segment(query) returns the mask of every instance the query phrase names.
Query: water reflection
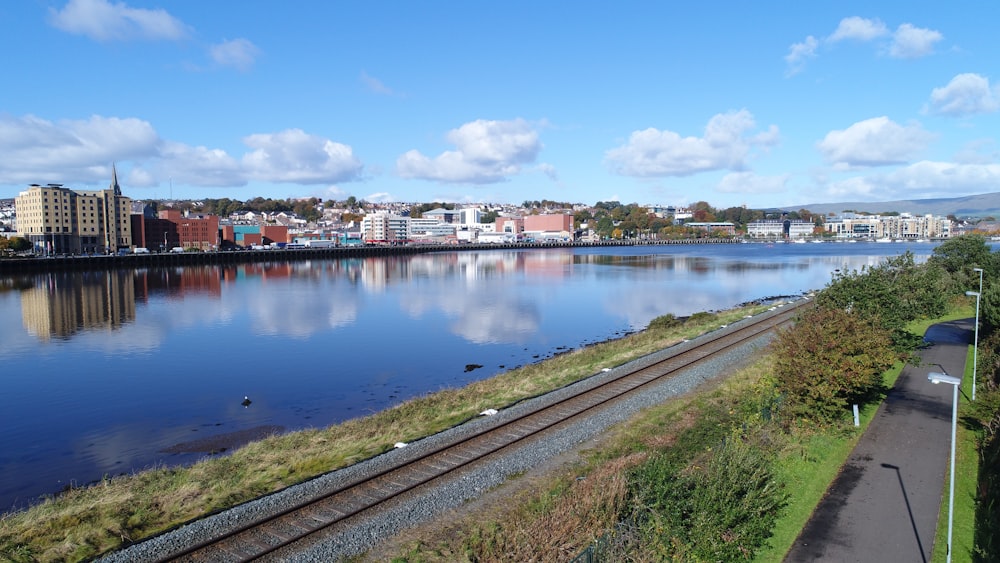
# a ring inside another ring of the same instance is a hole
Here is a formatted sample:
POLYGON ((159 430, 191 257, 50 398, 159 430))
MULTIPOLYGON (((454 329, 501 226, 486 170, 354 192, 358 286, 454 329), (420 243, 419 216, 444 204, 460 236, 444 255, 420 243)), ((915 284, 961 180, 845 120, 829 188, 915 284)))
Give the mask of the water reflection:
MULTIPOLYGON (((660 254, 634 255, 578 254, 567 248, 542 252, 504 251, 477 253, 455 253, 326 261, 278 262, 218 267, 208 266, 181 268, 55 273, 4 280, 4 288, 20 291, 23 326, 29 334, 43 341, 72 338, 82 332, 123 330, 135 321, 138 307, 161 295, 168 301, 204 296, 211 299, 194 317, 179 324, 217 321, 224 324, 247 313, 256 335, 306 338, 320 331, 356 324, 363 301, 359 294, 382 296, 395 287, 401 292, 399 311, 416 320, 435 310, 453 320, 452 331, 472 343, 522 342, 539 329, 540 317, 537 305, 519 296, 515 285, 494 283, 515 278, 553 280, 585 275, 589 266, 601 277, 616 277, 615 268, 633 269, 653 276, 658 272, 706 277, 724 271, 727 280, 786 271, 856 269, 881 263, 881 256, 808 256, 795 260, 720 260, 716 257, 660 254), (463 286, 459 293, 438 283, 442 279, 459 279, 463 286), (232 291, 240 283, 258 285, 254 292, 232 291)), ((663 304, 678 297, 667 292, 628 292, 606 299, 604 308, 621 312, 634 323, 649 320, 665 309, 663 304)), ((145 348, 156 341, 142 326, 127 328, 145 348)), ((713 299, 702 300, 689 292, 690 308, 702 311, 713 299)))
POLYGON ((0 510, 54 491, 70 481, 80 483, 158 463, 188 463, 205 453, 190 451, 264 429, 321 426, 363 415, 438 389, 461 386, 511 368, 645 327, 653 318, 668 313, 681 316, 728 307, 757 298, 798 293, 825 286, 835 270, 877 265, 896 245, 787 245, 783 248, 747 245, 523 251, 447 252, 420 255, 84 273, 57 273, 0 280, 0 329, 3 333, 0 413, 0 510), (249 408, 240 404, 246 395, 253 398, 249 408))
POLYGON ((134 277, 131 272, 121 271, 79 272, 47 275, 21 292, 22 322, 28 333, 43 340, 54 338, 67 339, 82 330, 116 330, 135 319, 136 310, 134 277))

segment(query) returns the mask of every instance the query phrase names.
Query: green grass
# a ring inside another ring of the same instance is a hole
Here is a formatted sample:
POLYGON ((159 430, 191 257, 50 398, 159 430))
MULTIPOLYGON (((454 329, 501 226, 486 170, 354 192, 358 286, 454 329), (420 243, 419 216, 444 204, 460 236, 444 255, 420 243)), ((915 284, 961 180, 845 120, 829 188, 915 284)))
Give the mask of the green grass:
MULTIPOLYGON (((753 561, 763 563, 781 561, 789 550, 869 424, 874 417, 880 404, 868 404, 859 409, 859 427, 851 426, 812 432, 801 431, 793 435, 789 446, 780 454, 776 469, 779 479, 790 494, 788 504, 775 526, 767 547, 757 553, 753 561)), ((903 364, 897 364, 884 375, 887 386, 891 386, 902 372, 903 364)))
POLYGON ((701 323, 688 322, 666 330, 648 330, 573 351, 457 389, 447 389, 411 400, 364 418, 350 420, 334 426, 269 437, 239 449, 226 456, 208 458, 189 467, 157 468, 106 480, 92 486, 73 489, 20 512, 0 515, 0 560, 27 561, 76 561, 93 557, 215 511, 221 510, 387 451, 398 441, 409 442, 464 422, 486 408, 502 408, 529 397, 536 396, 664 348, 769 308, 762 305, 705 315, 701 323))
MULTIPOLYGON (((791 496, 784 513, 775 526, 774 534, 769 542, 769 547, 758 552, 754 560, 761 563, 781 561, 809 519, 875 414, 879 403, 864 406, 860 412, 860 428, 845 429, 841 432, 820 432, 801 434, 792 442, 792 446, 779 458, 778 467, 779 474, 791 496)), ((922 336, 931 325, 970 317, 974 313, 969 307, 960 307, 941 318, 916 321, 907 326, 908 331, 922 336)), ((885 385, 891 388, 901 373, 904 366, 900 363, 884 375, 885 385)), ((978 460, 973 436, 966 464, 959 463, 960 469, 971 463, 974 472, 978 460)), ((970 504, 967 517, 969 524, 967 535, 970 548, 975 507, 970 504)), ((976 482, 974 473, 970 482, 967 497, 971 501, 976 482)), ((959 483, 956 479, 956 498, 959 497, 959 483)), ((947 510, 947 497, 945 499, 943 516, 947 510)), ((971 366, 971 359, 966 363, 971 366)))
MULTIPOLYGON (((959 421, 956 431, 956 461, 953 530, 952 535, 953 548, 951 560, 956 563, 969 562, 973 561, 976 500, 979 464, 977 445, 980 436, 977 430, 962 424, 963 414, 971 398, 973 363, 973 347, 969 346, 959 401, 959 421)), ((947 544, 950 467, 949 463, 938 521, 932 558, 933 563, 946 561, 947 551, 947 544)))

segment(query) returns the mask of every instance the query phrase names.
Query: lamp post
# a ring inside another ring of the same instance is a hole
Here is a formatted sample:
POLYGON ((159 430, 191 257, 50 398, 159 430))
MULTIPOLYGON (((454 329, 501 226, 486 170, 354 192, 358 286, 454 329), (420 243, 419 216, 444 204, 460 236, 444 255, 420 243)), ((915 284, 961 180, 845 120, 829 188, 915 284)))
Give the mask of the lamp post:
POLYGON ((947 555, 946 562, 951 563, 952 547, 953 515, 955 470, 956 431, 958 400, 958 392, 961 382, 960 378, 937 372, 930 372, 927 377, 933 384, 946 383, 953 385, 953 404, 952 409, 951 432, 950 472, 948 529, 947 540, 947 555))
POLYGON ((976 313, 975 326, 974 355, 973 376, 971 400, 975 402, 976 382, 977 359, 978 345, 978 337, 979 315, 981 292, 966 291, 966 296, 976 296, 976 313))

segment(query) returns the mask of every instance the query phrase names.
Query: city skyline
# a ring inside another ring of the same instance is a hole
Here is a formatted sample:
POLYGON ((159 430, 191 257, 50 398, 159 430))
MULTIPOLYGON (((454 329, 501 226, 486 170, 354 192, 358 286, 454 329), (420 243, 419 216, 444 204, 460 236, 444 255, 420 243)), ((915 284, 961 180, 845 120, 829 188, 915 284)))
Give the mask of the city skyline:
POLYGON ((430 201, 519 203, 526 200, 684 205, 703 200, 714 206, 780 207, 840 201, 883 201, 956 197, 1000 191, 1000 87, 989 25, 1000 12, 995 4, 970 2, 958 6, 847 2, 834 5, 716 2, 693 5, 652 2, 552 4, 524 3, 324 3, 215 5, 186 1, 45 0, 0 6, 0 23, 8 57, 0 64, 9 83, 0 111, 0 198, 13 198, 29 184, 61 183, 78 190, 104 188, 115 164, 124 190, 134 199, 283 198, 363 199, 374 202, 430 201))

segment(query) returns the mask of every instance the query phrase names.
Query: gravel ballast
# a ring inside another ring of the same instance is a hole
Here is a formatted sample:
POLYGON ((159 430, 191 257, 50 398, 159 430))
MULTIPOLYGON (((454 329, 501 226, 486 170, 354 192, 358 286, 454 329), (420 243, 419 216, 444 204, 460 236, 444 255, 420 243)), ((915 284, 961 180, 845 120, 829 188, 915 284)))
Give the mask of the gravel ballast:
MULTIPOLYGON (((546 431, 543 439, 510 448, 460 472, 440 485, 411 492, 368 517, 353 520, 349 526, 304 546, 298 545, 294 553, 277 552, 267 559, 277 561, 328 562, 363 554, 406 529, 432 520, 503 484, 510 477, 523 474, 553 458, 576 448, 644 409, 691 391, 705 382, 721 378, 747 362, 774 337, 774 332, 767 332, 747 342, 682 371, 670 379, 649 387, 574 423, 546 431)), ((693 346, 697 339, 644 357, 542 396, 522 401, 489 417, 481 417, 351 466, 188 524, 170 532, 105 556, 100 561, 108 563, 152 561, 186 546, 218 535, 245 523, 261 518, 319 494, 386 468, 402 460, 413 458, 441 444, 536 408, 542 402, 549 402, 570 395, 580 386, 592 386, 622 373, 653 364, 693 346)), ((733 330, 739 322, 719 330, 733 330)))

